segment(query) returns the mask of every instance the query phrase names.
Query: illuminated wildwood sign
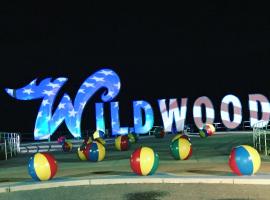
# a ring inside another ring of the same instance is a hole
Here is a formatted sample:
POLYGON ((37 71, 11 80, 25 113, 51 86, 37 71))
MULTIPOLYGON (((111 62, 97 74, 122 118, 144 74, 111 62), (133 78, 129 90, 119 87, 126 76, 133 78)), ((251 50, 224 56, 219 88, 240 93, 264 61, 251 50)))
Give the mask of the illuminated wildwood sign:
MULTIPOLYGON (((101 96, 102 102, 110 102, 111 120, 112 135, 123 135, 129 132, 130 127, 121 127, 120 123, 119 108, 119 102, 111 102, 118 94, 121 88, 120 79, 114 71, 110 69, 101 69, 90 76, 84 81, 78 90, 73 103, 68 94, 64 94, 54 112, 52 113, 53 106, 58 93, 68 79, 63 77, 56 78, 52 82, 52 78, 47 78, 43 80, 37 85, 37 78, 25 86, 19 89, 6 89, 6 93, 19 100, 25 100, 42 99, 41 105, 37 115, 34 132, 34 138, 37 140, 48 139, 56 130, 64 120, 71 134, 75 137, 81 137, 81 119, 83 111, 87 103, 94 94, 102 88, 106 90, 101 96)), ((183 131, 187 112, 187 104, 188 98, 182 98, 180 99, 162 99, 158 100, 159 109, 161 114, 164 127, 166 132, 172 131, 173 122, 175 122, 177 131, 183 131)), ((221 100, 220 115, 224 126, 231 129, 238 127, 242 121, 242 106, 240 100, 235 95, 227 95, 221 100), (229 104, 233 109, 233 113, 229 113, 229 104), (230 114, 233 116, 231 120, 230 114)), ((133 110, 134 132, 140 134, 146 133, 151 130, 154 124, 154 115, 152 107, 147 101, 143 100, 133 101, 133 110)), ((213 123, 215 118, 215 112, 214 107, 210 99, 205 96, 196 98, 193 107, 193 116, 196 127, 201 128, 204 123, 213 123), (205 108, 205 121, 203 121, 202 116, 203 105, 205 108)), ((259 120, 269 120, 270 112, 270 105, 268 100, 263 94, 249 94, 250 125, 252 126, 259 120), (261 107, 261 119, 258 117, 259 103, 261 107)), ((95 103, 96 123, 96 129, 105 131, 104 107, 104 103, 95 103)))

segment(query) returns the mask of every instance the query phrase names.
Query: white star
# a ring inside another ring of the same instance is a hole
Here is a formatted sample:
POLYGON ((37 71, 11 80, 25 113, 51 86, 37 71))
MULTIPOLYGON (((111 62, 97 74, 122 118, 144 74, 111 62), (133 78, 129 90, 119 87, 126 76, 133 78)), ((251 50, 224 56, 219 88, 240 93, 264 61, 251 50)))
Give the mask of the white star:
POLYGON ((112 71, 106 70, 101 70, 103 71, 98 72, 107 76, 108 75, 113 75, 112 71))
POLYGON ((110 91, 108 94, 108 96, 113 97, 114 92, 110 91))
POLYGON ((138 105, 142 105, 143 102, 141 101, 137 101, 136 103, 136 107, 138 105))
POLYGON ((64 95, 64 98, 68 99, 69 101, 70 99, 70 97, 68 95, 64 95))
POLYGON ((58 88, 61 86, 58 84, 50 83, 46 85, 49 87, 56 88, 58 88))
POLYGON ((86 104, 86 101, 82 102, 80 104, 82 108, 84 108, 86 104))
POLYGON ((75 116, 77 113, 74 109, 71 111, 69 111, 69 117, 75 117, 75 116))
POLYGON ((58 107, 58 109, 65 109, 65 104, 67 103, 60 103, 58 107))
POLYGON ((134 124, 137 124, 139 119, 135 117, 134 118, 134 124))
POLYGON ((57 126, 62 122, 63 118, 61 118, 57 120, 56 123, 57 126))
POLYGON ((42 117, 42 111, 38 112, 38 114, 37 118, 42 117))
POLYGON ((104 82, 104 78, 103 77, 99 77, 93 76, 95 77, 90 78, 96 81, 97 82, 104 82))
POLYGON ((94 87, 94 85, 95 84, 86 82, 82 84, 88 88, 89 87, 94 87))
POLYGON ((35 84, 37 79, 34 79, 30 84, 30 85, 34 85, 35 84))
POLYGON ((35 134, 38 134, 39 133, 39 129, 37 127, 34 131, 35 134))
POLYGON ((112 126, 116 124, 117 123, 113 121, 111 122, 112 126))
POLYGON ((116 101, 114 104, 114 108, 117 108, 118 107, 118 103, 116 101))
POLYGON ((53 91, 51 90, 52 91, 44 90, 42 94, 46 94, 48 96, 55 95, 53 91))
POLYGON ((80 89, 79 88, 78 93, 85 93, 84 89, 80 89))
POLYGON ((50 121, 51 117, 50 119, 50 116, 47 116, 46 119, 48 121, 50 121))
POLYGON ((32 90, 30 89, 32 88, 28 89, 24 89, 23 92, 23 93, 27 93, 29 96, 32 92, 33 93, 35 92, 32 90))
POLYGON ((67 78, 58 78, 56 79, 60 82, 63 82, 67 80, 67 78))
POLYGON ((43 100, 42 105, 45 106, 48 104, 49 104, 48 99, 44 99, 46 100, 43 100))
POLYGON ((15 90, 12 89, 8 89, 6 90, 8 94, 13 95, 13 91, 15 90))
POLYGON ((149 104, 144 107, 145 109, 146 110, 151 109, 151 106, 149 104))
POLYGON ((116 83, 118 84, 114 84, 115 88, 116 86, 118 90, 119 90, 121 86, 120 82, 116 83))

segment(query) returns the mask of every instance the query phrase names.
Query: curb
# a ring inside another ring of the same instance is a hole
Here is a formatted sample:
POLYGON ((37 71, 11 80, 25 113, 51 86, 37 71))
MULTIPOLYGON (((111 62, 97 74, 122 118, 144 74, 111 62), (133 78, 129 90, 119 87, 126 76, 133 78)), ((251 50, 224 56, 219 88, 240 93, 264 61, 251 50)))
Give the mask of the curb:
POLYGON ((270 180, 269 178, 243 177, 196 177, 197 178, 191 177, 155 178, 144 177, 134 178, 117 178, 114 177, 110 178, 85 179, 77 180, 64 180, 51 182, 47 182, 41 183, 43 182, 19 183, 14 183, 14 185, 0 186, 0 193, 4 193, 11 192, 32 190, 53 188, 60 187, 85 186, 98 185, 126 184, 237 184, 241 185, 245 184, 254 185, 270 185, 270 180))

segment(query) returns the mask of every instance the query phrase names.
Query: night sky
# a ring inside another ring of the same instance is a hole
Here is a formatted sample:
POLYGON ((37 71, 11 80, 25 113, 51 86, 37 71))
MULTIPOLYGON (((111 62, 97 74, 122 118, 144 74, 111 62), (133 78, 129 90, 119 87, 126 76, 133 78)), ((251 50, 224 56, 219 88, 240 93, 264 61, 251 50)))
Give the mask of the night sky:
MULTIPOLYGON (((107 66, 118 73, 122 84, 120 93, 114 101, 119 101, 122 126, 132 126, 132 100, 147 100, 152 106, 155 113, 155 125, 161 123, 161 116, 158 108, 157 99, 170 98, 188 98, 187 123, 193 123, 192 116, 192 107, 195 100, 201 96, 208 96, 213 102, 216 112, 216 122, 220 122, 219 110, 222 98, 228 94, 233 94, 240 98, 243 110, 243 120, 248 120, 248 94, 260 93, 270 98, 270 76, 268 71, 270 64, 270 22, 268 6, 259 3, 253 4, 247 3, 238 5, 234 2, 218 2, 214 1, 185 4, 166 4, 136 5, 129 2, 117 5, 114 1, 109 4, 79 3, 68 3, 50 4, 34 1, 30 3, 11 3, 1 6, 0 25, 0 112, 1 116, 0 131, 32 132, 41 100, 21 101, 12 98, 4 92, 4 88, 20 88, 36 78, 42 79, 48 77, 56 78, 62 76, 70 78, 59 94, 58 100, 64 92, 69 94, 73 99, 82 82, 97 70, 107 66)), ((82 120, 82 129, 93 129, 95 125, 95 119, 94 102, 102 102, 98 93, 87 105, 82 120)), ((109 105, 105 104, 106 122, 109 129, 109 105)), ((59 129, 67 130, 64 124, 59 129)))

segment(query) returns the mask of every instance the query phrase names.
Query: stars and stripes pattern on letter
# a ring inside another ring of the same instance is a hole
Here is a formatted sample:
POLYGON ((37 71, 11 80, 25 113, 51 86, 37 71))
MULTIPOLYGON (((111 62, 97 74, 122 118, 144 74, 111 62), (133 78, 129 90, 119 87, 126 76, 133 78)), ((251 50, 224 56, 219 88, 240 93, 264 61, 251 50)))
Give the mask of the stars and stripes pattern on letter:
POLYGON ((53 114, 52 111, 53 105, 57 95, 61 88, 68 79, 63 77, 58 78, 53 81, 49 78, 43 79, 37 86, 37 79, 33 80, 31 83, 24 87, 19 89, 6 89, 6 92, 13 97, 19 100, 31 100, 41 98, 43 98, 36 120, 34 132, 34 138, 37 140, 48 139, 56 130, 64 120, 69 130, 74 137, 81 137, 81 118, 83 110, 91 97, 100 89, 106 89, 101 96, 101 100, 104 102, 110 101, 118 95, 121 86, 119 77, 115 72, 109 69, 102 69, 87 78, 82 84, 78 90, 73 104, 68 94, 64 94, 53 114))

